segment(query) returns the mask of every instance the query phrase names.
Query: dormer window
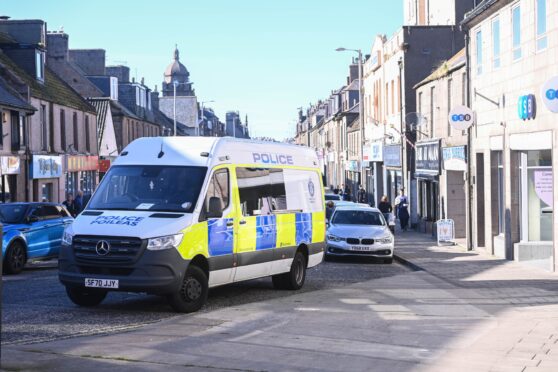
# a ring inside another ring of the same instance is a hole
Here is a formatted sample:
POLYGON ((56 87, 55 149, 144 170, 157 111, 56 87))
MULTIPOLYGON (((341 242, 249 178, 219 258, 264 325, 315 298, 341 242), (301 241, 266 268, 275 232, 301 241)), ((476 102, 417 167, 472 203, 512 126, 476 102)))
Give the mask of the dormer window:
POLYGON ((44 82, 44 65, 45 57, 44 52, 36 50, 38 51, 35 52, 36 56, 35 66, 36 68, 36 77, 38 81, 44 82))
POLYGON ((118 78, 116 77, 110 77, 110 98, 113 100, 117 101, 118 99, 118 78))

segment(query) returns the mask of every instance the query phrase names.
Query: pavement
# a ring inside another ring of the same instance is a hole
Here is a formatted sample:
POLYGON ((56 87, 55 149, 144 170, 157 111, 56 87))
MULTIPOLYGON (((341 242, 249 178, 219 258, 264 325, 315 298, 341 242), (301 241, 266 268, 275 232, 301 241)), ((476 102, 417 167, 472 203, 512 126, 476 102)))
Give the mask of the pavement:
POLYGON ((429 236, 413 232, 398 233, 396 239, 398 259, 414 269, 394 276, 378 278, 264 301, 240 304, 200 313, 175 317, 117 334, 80 337, 25 345, 7 345, 2 347, 1 366, 4 371, 36 370, 47 371, 68 370, 95 371, 109 368, 115 371, 146 371, 170 368, 174 370, 279 371, 293 370, 318 371, 558 371, 558 276, 522 266, 516 263, 468 252, 461 247, 437 247, 429 236))

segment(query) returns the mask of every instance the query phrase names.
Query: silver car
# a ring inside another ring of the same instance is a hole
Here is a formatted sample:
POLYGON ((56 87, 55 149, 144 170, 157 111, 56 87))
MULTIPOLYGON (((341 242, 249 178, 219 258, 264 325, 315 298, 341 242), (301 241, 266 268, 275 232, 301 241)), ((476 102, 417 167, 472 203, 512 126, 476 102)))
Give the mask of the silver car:
POLYGON ((350 205, 336 207, 329 223, 326 240, 327 245, 326 250, 326 256, 366 256, 383 258, 384 263, 392 263, 394 247, 394 237, 383 215, 378 209, 369 207, 361 204, 350 205))

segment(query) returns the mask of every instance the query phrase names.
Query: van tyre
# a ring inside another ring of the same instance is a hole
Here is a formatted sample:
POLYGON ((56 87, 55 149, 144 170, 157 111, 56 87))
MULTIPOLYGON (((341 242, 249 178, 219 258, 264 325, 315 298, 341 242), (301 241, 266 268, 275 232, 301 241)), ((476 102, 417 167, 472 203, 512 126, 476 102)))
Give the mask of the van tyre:
POLYGON ((178 292, 168 296, 168 300, 171 306, 176 312, 187 313, 195 312, 202 308, 207 301, 208 293, 208 278, 204 271, 200 268, 198 266, 190 265, 186 271, 183 281, 178 292))
POLYGON ((99 305, 106 297, 107 291, 105 290, 89 288, 81 287, 66 287, 66 291, 68 296, 73 303, 80 306, 87 307, 91 307, 99 305))
POLYGON ((301 289, 305 281, 306 273, 307 261, 305 256, 301 251, 297 251, 293 259, 290 271, 286 273, 272 276, 272 280, 274 287, 278 289, 295 290, 301 289))
POLYGON ((22 270, 27 260, 26 251, 25 246, 19 241, 14 241, 8 248, 6 252, 3 264, 3 269, 6 274, 19 274, 22 270))

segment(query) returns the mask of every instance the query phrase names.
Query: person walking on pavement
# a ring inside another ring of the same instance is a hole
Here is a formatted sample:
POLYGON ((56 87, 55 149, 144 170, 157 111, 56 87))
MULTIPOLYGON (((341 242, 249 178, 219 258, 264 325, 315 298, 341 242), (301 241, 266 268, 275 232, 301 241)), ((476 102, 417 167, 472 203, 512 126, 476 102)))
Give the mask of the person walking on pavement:
POLYGON ((408 198, 404 192, 404 188, 401 188, 399 197, 396 201, 396 208, 398 217, 400 222, 401 230, 403 231, 407 231, 409 218, 408 203, 408 198))
POLYGON ((393 209, 392 205, 389 202, 387 195, 383 195, 385 196, 382 196, 381 200, 378 206, 378 209, 384 214, 388 213, 392 213, 393 209))
POLYGON ((75 209, 75 205, 74 198, 72 193, 68 193, 65 201, 62 203, 66 208, 72 217, 74 217, 76 216, 75 209))
POLYGON ((357 195, 357 202, 360 203, 364 204, 368 204, 368 196, 366 191, 361 184, 360 186, 359 184, 359 189, 357 195))
POLYGON ((83 203, 84 203, 83 196, 83 191, 79 190, 78 189, 76 198, 74 200, 74 209, 76 216, 82 211, 84 206, 83 203))
POLYGON ((343 200, 348 201, 352 201, 351 190, 349 186, 347 186, 349 185, 345 186, 345 190, 343 196, 343 200))

